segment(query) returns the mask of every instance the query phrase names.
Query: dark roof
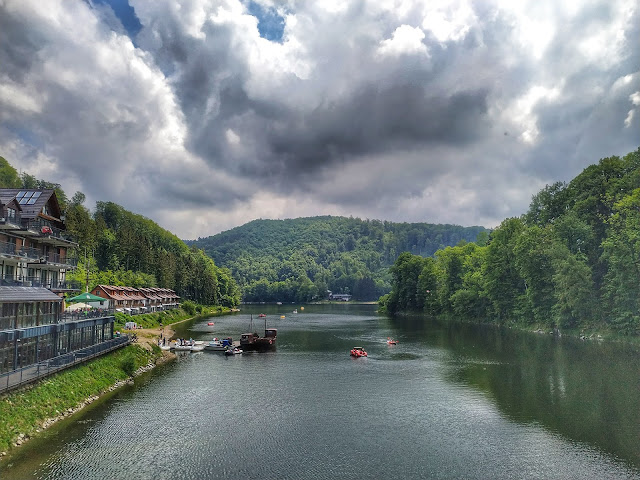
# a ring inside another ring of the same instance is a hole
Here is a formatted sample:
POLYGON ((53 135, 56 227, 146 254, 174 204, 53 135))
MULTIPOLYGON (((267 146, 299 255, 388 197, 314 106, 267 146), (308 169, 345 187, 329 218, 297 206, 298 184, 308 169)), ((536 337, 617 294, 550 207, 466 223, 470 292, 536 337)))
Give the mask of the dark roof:
POLYGON ((13 198, 18 197, 18 201, 22 209, 21 217, 27 219, 36 218, 46 204, 51 203, 51 208, 50 215, 55 218, 59 219, 61 215, 60 207, 57 198, 53 189, 0 189, 0 199, 4 205, 13 198))
POLYGON ((17 302, 40 301, 57 301, 62 302, 61 298, 46 288, 37 287, 0 286, 0 302, 17 302))

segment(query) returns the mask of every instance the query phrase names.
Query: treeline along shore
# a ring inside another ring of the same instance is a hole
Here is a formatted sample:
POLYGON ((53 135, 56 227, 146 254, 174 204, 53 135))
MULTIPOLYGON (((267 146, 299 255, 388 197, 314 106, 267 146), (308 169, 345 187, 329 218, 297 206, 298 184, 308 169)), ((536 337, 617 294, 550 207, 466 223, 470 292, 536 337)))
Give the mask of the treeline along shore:
POLYGON ((568 183, 559 182, 547 186, 533 197, 528 211, 522 217, 505 219, 489 236, 482 236, 475 242, 461 242, 457 246, 444 248, 427 258, 406 252, 399 256, 391 269, 393 290, 379 300, 381 308, 390 313, 422 312, 432 315, 446 315, 469 320, 548 331, 569 331, 586 338, 595 332, 637 337, 640 333, 640 148, 621 158, 616 156, 604 158, 590 166, 568 183))

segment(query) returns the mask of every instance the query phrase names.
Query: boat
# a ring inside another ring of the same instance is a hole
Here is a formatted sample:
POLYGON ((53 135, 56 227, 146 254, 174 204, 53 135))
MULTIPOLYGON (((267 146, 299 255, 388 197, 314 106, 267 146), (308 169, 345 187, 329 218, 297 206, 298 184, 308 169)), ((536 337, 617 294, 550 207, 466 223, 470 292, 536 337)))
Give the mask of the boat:
POLYGON ((397 345, 398 341, 390 338, 388 336, 387 343, 387 344, 392 345, 397 345))
POLYGON ((298 313, 297 309, 294 309, 292 313, 297 314, 298 313))
POLYGON ((207 326, 208 325, 209 326, 213 326, 216 324, 213 322, 208 322, 207 326))
POLYGON ((363 347, 353 347, 351 350, 350 355, 357 358, 360 357, 367 357, 368 355, 366 351, 365 351, 363 347))
POLYGON ((266 314, 262 313, 261 313, 257 316, 260 318, 266 318, 266 314))
POLYGON ((210 342, 204 345, 204 350, 208 351, 223 352, 228 348, 233 345, 232 338, 228 337, 229 338, 221 339, 215 338, 210 342))
MULTIPOLYGON (((273 328, 267 328, 266 323, 266 314, 265 316, 265 325, 264 336, 260 337, 257 332, 249 333, 242 333, 240 340, 240 347, 245 351, 257 351, 262 352, 264 351, 275 350, 276 346, 277 329, 273 328)), ((253 321, 251 316, 251 321, 250 328, 253 329, 253 321)))
POLYGON ((224 353, 225 355, 230 356, 240 354, 244 353, 243 352, 243 350, 238 348, 239 347, 234 347, 232 348, 230 347, 226 349, 224 353))
POLYGON ((184 340, 183 341, 174 343, 170 347, 171 350, 180 351, 188 351, 195 352, 204 350, 204 341, 184 340))

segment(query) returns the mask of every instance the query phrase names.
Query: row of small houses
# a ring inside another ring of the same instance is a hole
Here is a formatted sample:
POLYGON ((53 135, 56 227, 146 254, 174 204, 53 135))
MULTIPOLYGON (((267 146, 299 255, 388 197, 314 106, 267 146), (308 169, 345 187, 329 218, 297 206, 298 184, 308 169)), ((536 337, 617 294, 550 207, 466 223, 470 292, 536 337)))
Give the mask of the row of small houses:
POLYGON ((84 301, 90 306, 98 308, 114 309, 121 312, 130 314, 147 313, 166 310, 178 307, 180 298, 172 289, 154 287, 138 288, 124 286, 102 285, 98 285, 91 292, 91 294, 104 300, 84 301))

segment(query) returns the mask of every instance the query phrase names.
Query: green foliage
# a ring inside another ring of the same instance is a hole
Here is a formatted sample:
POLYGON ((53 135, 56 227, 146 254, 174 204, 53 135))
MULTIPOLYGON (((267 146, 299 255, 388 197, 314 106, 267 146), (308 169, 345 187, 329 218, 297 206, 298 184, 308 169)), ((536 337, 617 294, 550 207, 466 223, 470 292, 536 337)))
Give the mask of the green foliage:
POLYGON ((429 314, 441 312, 493 322, 552 328, 589 329, 610 329, 628 335, 640 335, 640 149, 623 157, 608 157, 589 167, 568 184, 558 183, 546 187, 533 197, 530 209, 523 217, 506 219, 487 239, 479 234, 477 244, 464 244, 439 250, 435 255, 435 265, 425 265, 417 280, 411 266, 423 259, 403 253, 391 269, 393 285, 391 293, 379 300, 381 307, 391 312, 415 310, 417 306, 429 314))
POLYGON ((123 372, 124 372, 129 376, 133 376, 136 370, 136 363, 135 358, 131 353, 122 359, 120 363, 121 368, 123 372))
POLYGON ((6 159, 0 156, 0 188, 19 188, 23 185, 16 169, 9 164, 6 159))
POLYGON ((242 290, 243 301, 279 301, 304 302, 319 298, 325 298, 327 290, 337 293, 351 293, 356 300, 372 300, 389 291, 391 278, 388 269, 402 251, 428 257, 441 247, 472 240, 486 230, 482 227, 463 227, 451 225, 436 225, 421 223, 410 224, 327 216, 284 220, 257 220, 214 236, 186 243, 200 247, 219 265, 229 268, 242 290))

